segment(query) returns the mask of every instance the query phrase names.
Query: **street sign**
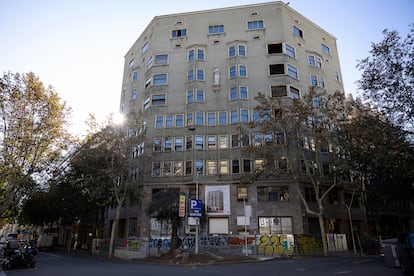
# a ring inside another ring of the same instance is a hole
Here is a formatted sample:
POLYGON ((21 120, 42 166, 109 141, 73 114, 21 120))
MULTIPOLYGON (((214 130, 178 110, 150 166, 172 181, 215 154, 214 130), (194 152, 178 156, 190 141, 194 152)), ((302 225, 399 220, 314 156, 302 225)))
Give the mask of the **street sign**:
POLYGON ((179 217, 185 217, 185 195, 180 195, 179 198, 179 217))
POLYGON ((201 217, 202 215, 202 200, 196 199, 190 199, 190 217, 201 217))

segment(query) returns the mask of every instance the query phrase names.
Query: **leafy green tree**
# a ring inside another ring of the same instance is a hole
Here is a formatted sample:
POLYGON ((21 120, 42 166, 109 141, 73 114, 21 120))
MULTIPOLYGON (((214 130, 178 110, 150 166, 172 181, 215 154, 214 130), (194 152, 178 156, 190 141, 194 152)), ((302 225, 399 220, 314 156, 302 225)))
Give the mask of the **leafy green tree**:
POLYGON ((179 189, 171 188, 167 188, 154 193, 151 201, 146 210, 146 213, 150 216, 154 217, 158 220, 164 220, 170 222, 172 226, 171 240, 170 247, 170 252, 172 252, 178 248, 178 229, 182 222, 182 220, 179 216, 179 189))
MULTIPOLYGON (((116 207, 116 216, 111 228, 110 248, 108 257, 112 258, 112 250, 118 226, 117 226, 121 209, 123 205, 126 201, 127 195, 136 194, 139 187, 135 180, 131 179, 130 174, 130 170, 133 166, 131 156, 132 148, 140 144, 145 134, 145 125, 138 114, 130 114, 124 124, 115 124, 110 117, 107 124, 94 133, 90 134, 77 151, 71 161, 71 173, 74 179, 74 186, 81 190, 90 200, 99 206, 109 207, 113 203, 116 207)), ((90 124, 97 126, 94 122, 90 124)))
POLYGON ((398 124, 408 131, 412 136, 414 132, 414 34, 414 25, 411 25, 410 31, 403 40, 398 31, 383 30, 384 37, 383 41, 376 43, 372 43, 371 56, 360 61, 357 68, 362 71, 362 77, 358 83, 365 99, 373 106, 384 112, 392 122, 398 124))
POLYGON ((57 161, 72 139, 67 131, 68 121, 70 110, 60 98, 52 87, 45 88, 39 78, 32 73, 22 74, 4 73, 0 80, 0 215, 7 216, 16 214, 18 207, 27 194, 35 188, 40 179, 44 178, 50 167, 57 161))
MULTIPOLYGON (((379 234, 384 234, 380 222, 382 215, 392 213, 397 214, 399 224, 403 217, 412 217, 413 210, 410 206, 414 197, 414 149, 413 145, 409 144, 406 139, 406 132, 402 130, 400 126, 395 126, 391 121, 381 114, 375 113, 364 105, 356 103, 353 108, 356 110, 355 114, 348 124, 344 124, 340 130, 338 135, 342 148, 348 153, 345 162, 348 169, 353 172, 354 179, 362 184, 365 191, 365 203, 370 224, 376 227, 375 231, 379 234)), ((402 230, 408 226, 400 224, 394 228, 402 230)), ((394 222, 388 224, 396 224, 395 220, 394 222)))
MULTIPOLYGON (((260 93, 256 98, 259 104, 255 109, 255 118, 251 126, 255 135, 260 135, 259 141, 265 141, 256 143, 256 137, 252 137, 252 145, 247 148, 247 152, 255 159, 262 159, 264 163, 262 169, 258 170, 254 176, 256 179, 261 178, 271 179, 272 176, 291 176, 295 181, 298 193, 307 213, 318 218, 321 236, 325 236, 326 223, 324 219, 324 200, 328 195, 338 184, 338 174, 341 173, 337 165, 339 157, 343 153, 338 150, 335 129, 342 124, 346 113, 344 98, 342 94, 327 95, 325 91, 312 87, 309 92, 300 99, 294 99, 267 97, 260 93), (313 192, 317 205, 316 209, 309 205, 304 196, 304 188, 307 184, 313 192)), ((323 238, 323 254, 328 256, 328 247, 325 239, 323 238)))

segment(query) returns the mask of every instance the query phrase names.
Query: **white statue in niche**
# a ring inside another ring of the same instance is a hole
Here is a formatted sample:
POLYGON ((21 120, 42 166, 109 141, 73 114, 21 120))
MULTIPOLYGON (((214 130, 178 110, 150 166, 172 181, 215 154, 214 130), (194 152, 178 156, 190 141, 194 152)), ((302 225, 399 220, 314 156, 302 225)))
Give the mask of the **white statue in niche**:
POLYGON ((213 76, 214 74, 214 85, 219 85, 220 79, 220 73, 218 68, 216 67, 214 67, 213 76))

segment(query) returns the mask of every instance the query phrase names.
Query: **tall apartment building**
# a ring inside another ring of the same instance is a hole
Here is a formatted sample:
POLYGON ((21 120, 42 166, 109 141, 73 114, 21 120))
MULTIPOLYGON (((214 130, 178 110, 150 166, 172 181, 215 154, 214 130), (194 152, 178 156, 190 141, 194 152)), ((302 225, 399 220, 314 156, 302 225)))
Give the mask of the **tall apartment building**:
MULTIPOLYGON (((243 175, 252 174, 258 164, 243 152, 244 143, 251 143, 253 132, 245 139, 240 140, 240 125, 247 124, 255 115, 253 110, 257 104, 254 98, 260 91, 268 96, 284 98, 300 98, 309 91, 309 86, 317 86, 331 94, 338 91, 344 93, 336 42, 336 38, 282 2, 265 3, 168 15, 155 16, 126 54, 124 69, 120 111, 126 115, 132 112, 141 112, 147 127, 145 142, 133 149, 132 158, 136 158, 136 167, 131 169, 131 175, 143 187, 141 203, 122 214, 121 226, 129 235, 136 236, 162 235, 166 230, 146 215, 144 210, 154 192, 168 187, 177 188, 189 198, 196 198, 196 188, 206 207, 206 220, 201 226, 201 235, 226 234, 237 234, 244 231, 244 223, 249 234, 294 233, 318 233, 319 229, 317 218, 309 217, 304 210, 296 190, 292 187, 293 179, 287 178, 261 180, 246 187, 239 186, 243 175)), ((338 191, 325 213, 326 221, 335 223, 335 232, 349 233, 343 191, 338 191)), ((194 231, 194 222, 186 214, 180 236, 194 231)), ((363 221, 363 214, 353 208, 354 225, 363 221)))

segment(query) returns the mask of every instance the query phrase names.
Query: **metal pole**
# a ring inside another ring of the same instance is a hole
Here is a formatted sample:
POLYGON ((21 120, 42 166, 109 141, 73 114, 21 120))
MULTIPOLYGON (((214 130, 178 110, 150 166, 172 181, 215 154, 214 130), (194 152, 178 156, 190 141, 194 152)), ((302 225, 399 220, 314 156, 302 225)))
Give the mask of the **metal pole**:
POLYGON ((244 224, 245 240, 245 255, 248 256, 247 245, 247 228, 246 223, 247 225, 246 220, 246 208, 245 199, 246 201, 245 196, 243 200, 244 206, 244 224))
MULTIPOLYGON (((199 221, 199 217, 196 217, 196 227, 195 244, 195 253, 198 254, 199 252, 199 221)), ((196 176, 196 198, 198 201, 199 197, 199 189, 198 185, 199 179, 199 172, 198 172, 196 167, 195 167, 197 175, 196 176)))

